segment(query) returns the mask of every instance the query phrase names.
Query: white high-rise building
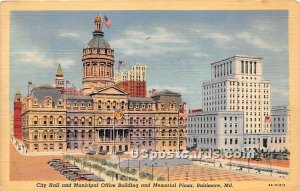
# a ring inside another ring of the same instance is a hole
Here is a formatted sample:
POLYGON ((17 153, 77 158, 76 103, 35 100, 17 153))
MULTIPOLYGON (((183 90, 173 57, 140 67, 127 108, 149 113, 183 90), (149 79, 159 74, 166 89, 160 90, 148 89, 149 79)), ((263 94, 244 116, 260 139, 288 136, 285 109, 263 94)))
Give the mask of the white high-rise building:
POLYGON ((146 65, 140 64, 136 64, 132 66, 131 66, 129 70, 128 71, 124 71, 116 72, 114 78, 115 76, 115 83, 127 81, 146 81, 146 76, 147 70, 146 72, 147 67, 146 65))
POLYGON ((270 115, 270 82, 263 79, 262 72, 262 58, 257 57, 237 55, 211 64, 211 80, 207 82, 203 83, 203 97, 202 95, 203 103, 203 108, 204 112, 223 111, 244 111, 244 133, 249 134, 266 133, 270 132, 270 127, 269 123, 265 123, 265 118, 270 115))

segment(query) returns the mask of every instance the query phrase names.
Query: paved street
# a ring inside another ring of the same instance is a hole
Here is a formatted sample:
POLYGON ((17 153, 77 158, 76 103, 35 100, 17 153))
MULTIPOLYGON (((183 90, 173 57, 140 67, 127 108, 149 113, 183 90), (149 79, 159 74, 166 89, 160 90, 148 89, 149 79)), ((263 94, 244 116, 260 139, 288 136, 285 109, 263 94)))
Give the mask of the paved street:
POLYGON ((14 146, 11 143, 10 148, 10 163, 11 161, 10 168, 10 180, 13 181, 59 181, 66 180, 59 172, 54 170, 50 167, 47 164, 48 161, 54 158, 63 158, 60 156, 24 156, 17 152, 14 146))

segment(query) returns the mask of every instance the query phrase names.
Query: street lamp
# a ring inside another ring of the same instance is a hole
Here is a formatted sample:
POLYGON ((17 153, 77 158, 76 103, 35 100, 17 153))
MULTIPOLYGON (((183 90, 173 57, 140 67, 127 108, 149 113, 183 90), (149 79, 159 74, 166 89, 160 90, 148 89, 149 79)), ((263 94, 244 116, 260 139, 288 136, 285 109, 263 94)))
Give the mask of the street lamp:
POLYGON ((167 161, 165 164, 167 165, 167 170, 168 180, 169 182, 169 167, 167 161))
POLYGON ((139 170, 139 176, 140 174, 140 160, 138 160, 138 162, 139 166, 138 164, 139 170))
POLYGON ((127 158, 128 164, 127 172, 128 176, 128 181, 129 179, 129 158, 127 158))

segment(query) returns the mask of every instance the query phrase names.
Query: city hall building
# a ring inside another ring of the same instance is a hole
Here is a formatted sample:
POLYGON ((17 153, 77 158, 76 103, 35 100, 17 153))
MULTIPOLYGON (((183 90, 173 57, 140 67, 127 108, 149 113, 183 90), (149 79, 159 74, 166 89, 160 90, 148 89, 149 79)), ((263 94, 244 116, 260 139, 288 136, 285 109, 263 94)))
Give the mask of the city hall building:
POLYGON ((180 94, 166 90, 159 91, 149 97, 132 97, 128 92, 121 88, 115 86, 114 73, 114 51, 104 38, 104 34, 102 30, 103 20, 98 14, 95 19, 95 29, 92 39, 83 50, 83 54, 82 58, 83 68, 82 88, 79 92, 75 89, 66 91, 65 86, 65 82, 62 70, 60 66, 58 68, 55 81, 55 87, 48 85, 43 85, 33 88, 28 96, 20 98, 20 93, 16 93, 14 117, 18 120, 21 119, 23 123, 17 123, 17 128, 22 127, 22 139, 29 152, 57 152, 76 151, 80 152, 85 148, 93 146, 97 147, 99 152, 103 150, 110 152, 121 150, 128 151, 134 148, 161 151, 172 151, 185 150, 186 146, 186 104, 182 100, 180 94), (18 104, 21 103, 22 107, 18 104))

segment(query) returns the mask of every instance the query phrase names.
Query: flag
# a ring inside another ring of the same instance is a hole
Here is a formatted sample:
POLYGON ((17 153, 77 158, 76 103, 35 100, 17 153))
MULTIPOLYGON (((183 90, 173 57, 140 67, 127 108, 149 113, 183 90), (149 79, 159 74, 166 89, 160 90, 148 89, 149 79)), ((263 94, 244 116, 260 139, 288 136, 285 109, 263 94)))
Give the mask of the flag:
POLYGON ((115 119, 120 118, 120 111, 119 110, 115 110, 114 113, 114 118, 117 118, 115 119))
POLYGON ((146 41, 147 40, 151 39, 150 35, 149 37, 146 37, 146 41))
POLYGON ((124 67, 125 65, 125 61, 121 61, 120 59, 119 64, 119 68, 120 66, 124 67))
POLYGON ((265 123, 272 123, 272 118, 268 117, 270 116, 265 116, 265 123))
POLYGON ((66 80, 66 84, 70 84, 72 83, 68 80, 66 80))
POLYGON ((184 110, 182 106, 180 106, 179 111, 179 113, 184 113, 184 110))
POLYGON ((111 26, 111 22, 104 14, 104 21, 105 25, 109 28, 111 26))
POLYGON ((121 109, 120 114, 121 119, 125 119, 125 110, 123 109, 121 109))

